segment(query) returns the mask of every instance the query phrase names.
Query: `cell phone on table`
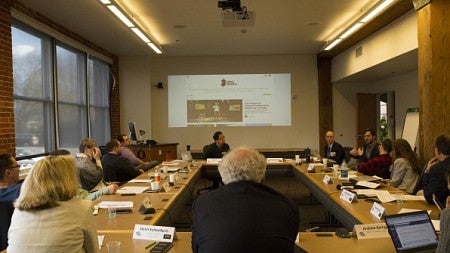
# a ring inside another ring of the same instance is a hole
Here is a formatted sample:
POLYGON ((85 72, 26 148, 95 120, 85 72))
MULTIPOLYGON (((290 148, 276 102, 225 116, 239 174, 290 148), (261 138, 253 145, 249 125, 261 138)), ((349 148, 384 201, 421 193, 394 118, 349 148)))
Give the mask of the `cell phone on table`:
POLYGON ((153 253, 164 253, 169 251, 169 250, 173 245, 172 243, 168 242, 159 242, 148 252, 153 253))

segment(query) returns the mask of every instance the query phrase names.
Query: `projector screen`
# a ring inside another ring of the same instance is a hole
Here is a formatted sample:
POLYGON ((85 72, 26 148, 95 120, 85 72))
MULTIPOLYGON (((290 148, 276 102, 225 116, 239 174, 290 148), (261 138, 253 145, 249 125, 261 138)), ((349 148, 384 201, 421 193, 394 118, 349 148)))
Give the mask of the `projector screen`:
POLYGON ((291 81, 290 74, 232 74, 228 75, 168 75, 168 111, 169 127, 206 126, 210 125, 233 126, 291 126, 291 81))

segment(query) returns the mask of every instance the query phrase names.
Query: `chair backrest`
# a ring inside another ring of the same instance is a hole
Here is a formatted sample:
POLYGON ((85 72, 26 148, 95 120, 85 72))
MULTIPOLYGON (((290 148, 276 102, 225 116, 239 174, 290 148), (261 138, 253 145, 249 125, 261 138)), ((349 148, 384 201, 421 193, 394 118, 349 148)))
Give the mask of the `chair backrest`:
POLYGON ((422 186, 422 182, 423 174, 427 166, 427 164, 425 164, 419 176, 413 191, 412 194, 414 195, 418 194, 416 193, 423 188, 422 186))
POLYGON ((12 215, 14 211, 14 207, 12 202, 10 201, 0 201, 0 220, 1 224, 0 233, 0 251, 1 251, 7 248, 8 236, 8 232, 11 221, 12 215))

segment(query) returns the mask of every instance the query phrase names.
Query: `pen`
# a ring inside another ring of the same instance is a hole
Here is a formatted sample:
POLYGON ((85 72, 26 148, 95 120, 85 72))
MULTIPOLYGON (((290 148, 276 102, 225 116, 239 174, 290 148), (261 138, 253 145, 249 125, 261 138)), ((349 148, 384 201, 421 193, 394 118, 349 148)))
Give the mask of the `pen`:
POLYGON ((147 249, 156 244, 156 242, 152 242, 146 246, 145 249, 147 249))

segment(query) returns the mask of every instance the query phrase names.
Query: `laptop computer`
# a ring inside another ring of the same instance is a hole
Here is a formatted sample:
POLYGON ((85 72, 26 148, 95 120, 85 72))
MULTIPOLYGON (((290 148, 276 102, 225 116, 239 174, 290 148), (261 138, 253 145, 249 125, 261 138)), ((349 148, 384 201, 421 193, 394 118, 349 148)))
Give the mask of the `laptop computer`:
POLYGON ((415 212, 404 213, 386 216, 385 220, 389 234, 393 242, 395 248, 398 253, 419 252, 435 252, 439 239, 428 213, 424 210, 415 212))

